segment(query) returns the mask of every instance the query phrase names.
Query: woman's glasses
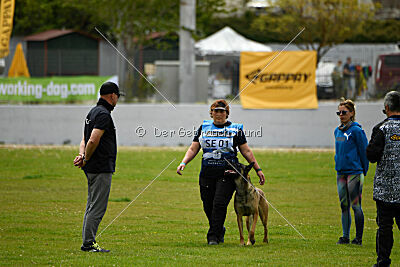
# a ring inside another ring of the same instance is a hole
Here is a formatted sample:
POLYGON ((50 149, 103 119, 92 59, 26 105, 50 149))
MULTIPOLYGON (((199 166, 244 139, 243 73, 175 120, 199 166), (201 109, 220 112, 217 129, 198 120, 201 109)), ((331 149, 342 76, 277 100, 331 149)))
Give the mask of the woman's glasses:
POLYGON ((382 110, 383 114, 387 114, 385 109, 382 110))
POLYGON ((339 116, 341 115, 345 115, 350 111, 343 110, 342 111, 338 111, 335 113, 339 116))

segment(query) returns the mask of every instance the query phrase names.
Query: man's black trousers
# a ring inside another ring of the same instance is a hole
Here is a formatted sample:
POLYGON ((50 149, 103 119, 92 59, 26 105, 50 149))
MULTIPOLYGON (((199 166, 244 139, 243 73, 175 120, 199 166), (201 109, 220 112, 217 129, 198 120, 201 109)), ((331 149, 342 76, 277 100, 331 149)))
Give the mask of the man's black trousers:
POLYGON ((389 203, 377 200, 376 202, 377 210, 377 216, 376 220, 378 227, 376 238, 377 266, 389 266, 391 262, 390 257, 391 252, 393 245, 393 229, 394 219, 395 217, 398 228, 400 224, 400 204, 389 203))
POLYGON ((209 229, 207 235, 207 241, 215 241, 220 242, 224 235, 224 223, 226 218, 227 210, 228 205, 231 199, 236 187, 233 179, 226 177, 222 174, 218 177, 200 176, 200 190, 201 198, 203 202, 203 208, 209 222, 209 229))

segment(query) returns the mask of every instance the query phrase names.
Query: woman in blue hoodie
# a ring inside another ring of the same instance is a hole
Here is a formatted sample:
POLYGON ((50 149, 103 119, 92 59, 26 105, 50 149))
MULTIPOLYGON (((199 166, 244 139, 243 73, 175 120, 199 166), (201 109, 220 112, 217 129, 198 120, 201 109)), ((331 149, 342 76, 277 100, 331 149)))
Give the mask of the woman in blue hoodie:
POLYGON ((352 244, 361 245, 364 225, 364 215, 361 206, 362 189, 364 178, 368 171, 369 163, 366 154, 366 148, 368 144, 366 135, 360 124, 355 121, 355 104, 350 100, 345 100, 344 97, 338 107, 337 115, 339 116, 341 124, 334 130, 335 140, 335 168, 337 172, 337 183, 338 193, 340 201, 342 213, 341 217, 342 223, 343 235, 336 244, 349 244, 351 220, 350 205, 354 212, 355 223, 356 227, 356 237, 352 240, 352 244))

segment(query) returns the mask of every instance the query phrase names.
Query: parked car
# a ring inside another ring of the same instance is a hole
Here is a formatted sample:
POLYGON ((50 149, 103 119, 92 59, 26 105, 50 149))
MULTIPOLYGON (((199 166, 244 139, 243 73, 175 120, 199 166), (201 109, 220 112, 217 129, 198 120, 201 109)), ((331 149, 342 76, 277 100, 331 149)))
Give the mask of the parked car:
POLYGON ((400 91, 400 53, 391 53, 379 55, 376 62, 375 75, 375 88, 377 96, 383 95, 387 92, 393 90, 400 91))
POLYGON ((317 91, 317 95, 319 99, 330 99, 335 98, 334 85, 333 86, 332 75, 333 70, 335 67, 335 63, 328 61, 326 62, 319 62, 316 71, 316 79, 317 91))

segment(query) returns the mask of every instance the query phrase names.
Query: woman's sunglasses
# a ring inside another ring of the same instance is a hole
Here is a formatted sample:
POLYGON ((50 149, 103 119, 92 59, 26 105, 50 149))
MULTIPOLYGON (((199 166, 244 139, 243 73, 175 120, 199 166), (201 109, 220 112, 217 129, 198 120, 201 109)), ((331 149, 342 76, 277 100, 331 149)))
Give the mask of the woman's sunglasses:
POLYGON ((338 111, 335 113, 339 116, 341 115, 345 115, 350 111, 343 110, 342 111, 338 111))
POLYGON ((382 110, 383 114, 387 114, 385 109, 382 110))

